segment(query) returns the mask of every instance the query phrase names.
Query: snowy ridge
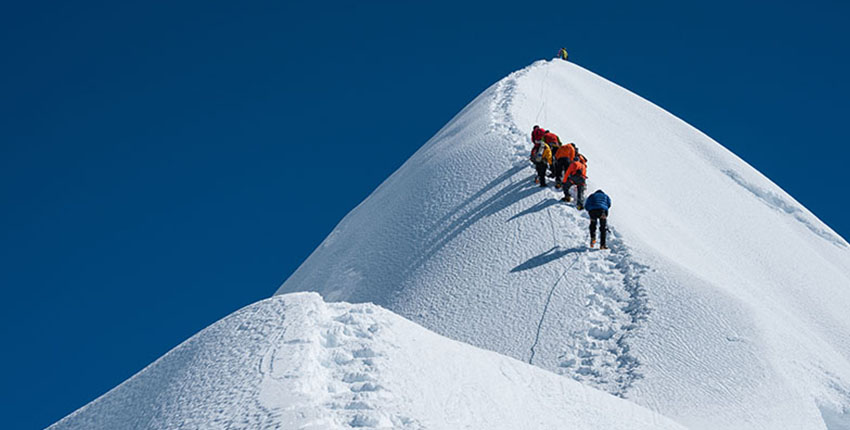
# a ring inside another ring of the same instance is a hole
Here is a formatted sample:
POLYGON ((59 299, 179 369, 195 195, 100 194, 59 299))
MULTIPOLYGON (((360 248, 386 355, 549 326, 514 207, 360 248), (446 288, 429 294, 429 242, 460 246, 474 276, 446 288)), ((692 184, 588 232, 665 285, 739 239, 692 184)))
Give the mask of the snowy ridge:
POLYGON ((280 295, 244 308, 204 330, 105 395, 50 427, 50 429, 165 429, 188 428, 221 429, 339 429, 357 428, 432 429, 474 428, 513 429, 529 426, 536 428, 677 429, 682 427, 636 406, 523 363, 437 336, 375 305, 325 304, 317 294, 280 295))
POLYGON ((380 380, 382 362, 386 356, 373 350, 375 342, 374 334, 381 329, 381 322, 372 317, 377 308, 369 305, 326 305, 314 294, 270 299, 250 306, 224 319, 189 340, 117 388, 56 424, 50 428, 129 428, 126 423, 136 423, 135 428, 249 428, 253 429, 298 428, 422 428, 413 420, 391 412, 394 396, 380 380))
POLYGON ((746 181, 738 173, 733 170, 725 170, 724 172, 734 181, 760 199, 766 204, 771 207, 791 215, 798 221, 814 233, 824 239, 840 247, 847 248, 848 246, 847 242, 842 238, 829 229, 818 226, 819 222, 812 217, 814 216, 802 209, 800 205, 794 202, 790 202, 776 192, 763 189, 746 181))
POLYGON ((850 252, 847 242, 757 171, 699 131, 647 101, 575 65, 561 61, 540 61, 499 81, 472 102, 342 221, 328 238, 283 285, 278 293, 308 290, 320 292, 326 299, 377 303, 443 335, 522 360, 629 399, 695 428, 825 428, 825 416, 850 410, 850 317, 850 252), (534 186, 527 134, 535 123, 554 131, 588 156, 589 193, 601 186, 612 198, 610 253, 587 250, 587 215, 557 200, 559 192, 534 186))

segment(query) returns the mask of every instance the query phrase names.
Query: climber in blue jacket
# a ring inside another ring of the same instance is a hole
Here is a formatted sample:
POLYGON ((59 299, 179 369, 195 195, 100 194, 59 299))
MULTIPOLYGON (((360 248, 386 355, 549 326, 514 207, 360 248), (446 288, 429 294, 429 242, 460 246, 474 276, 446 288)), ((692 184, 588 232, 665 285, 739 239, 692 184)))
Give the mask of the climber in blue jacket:
POLYGON ((608 249, 606 244, 607 228, 607 221, 608 211, 611 206, 611 198, 600 189, 587 197, 584 206, 588 213, 590 218, 590 226, 591 248, 595 247, 596 239, 597 220, 598 220, 600 229, 600 249, 608 249))

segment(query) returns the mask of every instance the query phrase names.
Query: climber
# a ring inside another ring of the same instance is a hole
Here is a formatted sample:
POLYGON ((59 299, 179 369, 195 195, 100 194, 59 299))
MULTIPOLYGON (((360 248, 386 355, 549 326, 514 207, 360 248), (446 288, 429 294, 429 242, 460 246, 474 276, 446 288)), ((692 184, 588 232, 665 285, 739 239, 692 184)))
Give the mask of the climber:
MULTIPOLYGON (((560 148, 561 144, 560 138, 556 134, 549 131, 546 131, 543 136, 543 140, 549 147, 553 155, 560 148)), ((548 176, 551 178, 557 178, 555 171, 554 162, 554 158, 551 158, 548 167, 551 173, 548 176)))
POLYGON ((576 196, 577 202, 576 207, 579 211, 583 209, 583 200, 584 189, 587 177, 586 172, 586 165, 587 159, 581 154, 577 154, 567 169, 562 179, 564 195, 566 196, 561 201, 570 202, 571 200, 569 190, 572 185, 576 185, 576 196))
POLYGON ((558 53, 557 58, 559 58, 566 61, 568 58, 568 54, 566 49, 565 48, 561 48, 558 53))
POLYGON ((553 145, 557 145, 559 146, 561 142, 558 136, 554 133, 550 131, 546 130, 545 130, 542 136, 542 140, 546 143, 551 146, 553 145))
POLYGON ((601 189, 596 191, 587 198, 584 207, 588 212, 590 219, 590 228, 591 248, 595 247, 596 239, 597 220, 599 221, 600 235, 600 249, 608 249, 606 244, 607 228, 607 221, 608 211, 611 206, 611 199, 601 189))
POLYGON ((562 184, 562 178, 576 154, 576 147, 574 143, 570 142, 570 143, 559 146, 561 147, 555 152, 554 159, 554 172, 556 180, 556 188, 561 188, 562 184))
POLYGON ((536 166, 536 162, 534 161, 534 157, 538 150, 541 144, 544 142, 543 137, 548 131, 542 128, 537 125, 535 125, 531 134, 531 138, 533 145, 531 152, 530 158, 532 163, 536 166))
POLYGON ((542 128, 537 125, 534 125, 533 130, 531 134, 531 137, 532 143, 536 144, 539 142, 543 141, 543 137, 546 132, 548 131, 542 128))
POLYGON ((541 142, 535 145, 531 155, 531 160, 534 164, 537 172, 537 178, 535 182, 540 184, 541 187, 546 187, 546 174, 547 168, 551 163, 552 155, 551 150, 545 142, 541 142))

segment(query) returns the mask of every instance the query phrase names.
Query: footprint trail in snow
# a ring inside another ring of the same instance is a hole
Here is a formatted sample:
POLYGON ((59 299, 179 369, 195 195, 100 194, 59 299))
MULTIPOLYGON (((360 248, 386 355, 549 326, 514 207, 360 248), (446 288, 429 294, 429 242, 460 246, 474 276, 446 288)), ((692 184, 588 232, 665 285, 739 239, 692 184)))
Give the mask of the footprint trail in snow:
MULTIPOLYGON (((558 201, 562 194, 561 190, 546 188, 532 197, 542 200, 537 206, 545 207, 551 229, 554 245, 549 256, 552 260, 563 260, 564 268, 557 278, 541 284, 551 285, 539 323, 537 333, 530 349, 529 362, 534 363, 537 347, 548 315, 551 301, 558 288, 571 288, 583 291, 586 310, 575 329, 571 331, 572 337, 556 341, 561 346, 556 371, 577 380, 624 398, 628 390, 641 375, 639 371, 640 362, 629 346, 628 339, 646 318, 650 310, 646 295, 640 284, 640 276, 649 268, 634 261, 627 247, 613 230, 609 235, 609 252, 584 248, 589 239, 587 227, 589 220, 585 213, 576 211, 575 206, 558 201)), ((492 131, 513 145, 516 151, 516 166, 527 165, 529 170, 522 170, 515 175, 522 177, 516 181, 528 181, 526 172, 534 170, 528 160, 530 144, 527 135, 516 126, 510 113, 518 79, 525 75, 529 69, 525 69, 509 76, 498 85, 491 106, 492 131)))

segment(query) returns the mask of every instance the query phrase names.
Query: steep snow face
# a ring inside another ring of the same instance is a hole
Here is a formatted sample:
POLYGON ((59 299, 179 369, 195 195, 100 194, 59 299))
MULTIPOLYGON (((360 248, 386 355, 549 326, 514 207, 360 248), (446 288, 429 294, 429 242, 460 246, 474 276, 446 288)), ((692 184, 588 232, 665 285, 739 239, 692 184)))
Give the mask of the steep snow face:
POLYGON ((707 136, 647 101, 575 65, 563 61, 539 62, 509 76, 482 93, 349 215, 282 286, 278 293, 307 290, 319 291, 327 300, 374 301, 443 335, 517 358, 647 406, 693 428, 826 428, 821 410, 834 428, 850 407, 850 248, 846 242, 772 182, 707 136), (588 250, 587 215, 558 200, 559 192, 534 186, 528 132, 536 123, 575 143, 588 158, 589 192, 602 187, 612 198, 610 251, 588 250))
POLYGON ((194 336, 112 391, 50 427, 54 430, 77 429, 325 429, 364 428, 431 429, 483 428, 490 429, 544 428, 673 429, 682 428, 671 421, 638 406, 516 360, 441 337, 374 305, 325 304, 317 294, 302 293, 273 297, 236 312, 194 336))

